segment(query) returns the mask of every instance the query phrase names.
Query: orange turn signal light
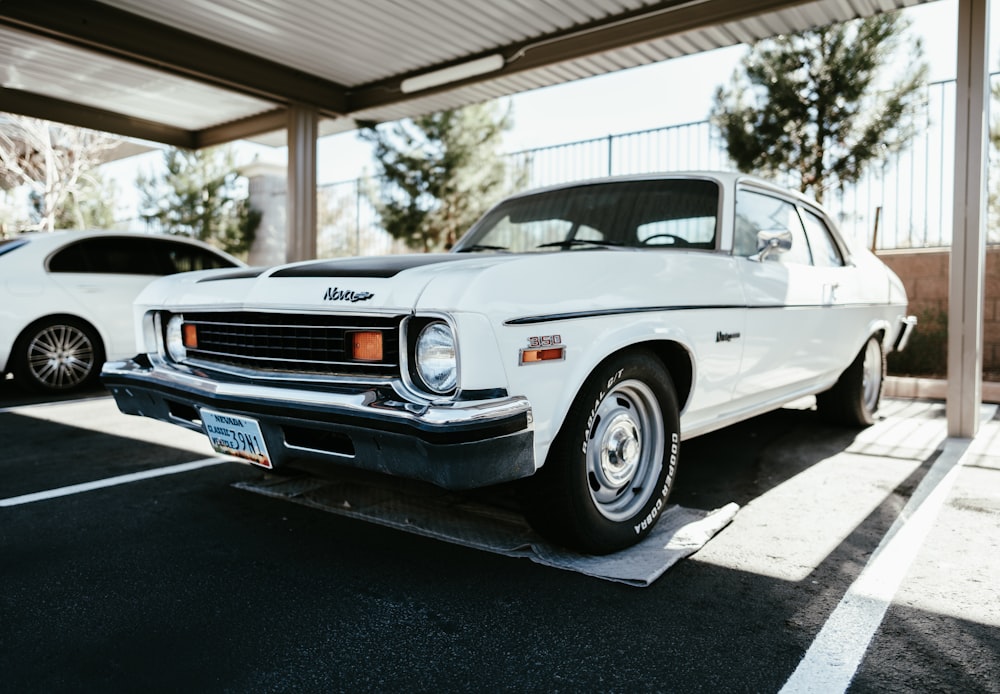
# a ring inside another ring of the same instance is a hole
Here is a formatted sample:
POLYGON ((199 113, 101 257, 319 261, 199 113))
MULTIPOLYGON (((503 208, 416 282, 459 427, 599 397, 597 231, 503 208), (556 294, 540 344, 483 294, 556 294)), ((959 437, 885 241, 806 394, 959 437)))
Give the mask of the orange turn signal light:
POLYGON ((182 337, 184 346, 187 348, 197 349, 198 345, 197 328, 194 324, 185 323, 182 327, 182 337))
POLYGON ((532 363, 553 360, 560 360, 564 359, 565 347, 556 347, 554 348, 528 349, 521 351, 521 364, 532 363))
POLYGON ((356 332, 351 335, 351 358, 357 361, 366 361, 370 362, 381 361, 383 358, 383 350, 382 333, 378 331, 366 331, 362 332, 356 332))

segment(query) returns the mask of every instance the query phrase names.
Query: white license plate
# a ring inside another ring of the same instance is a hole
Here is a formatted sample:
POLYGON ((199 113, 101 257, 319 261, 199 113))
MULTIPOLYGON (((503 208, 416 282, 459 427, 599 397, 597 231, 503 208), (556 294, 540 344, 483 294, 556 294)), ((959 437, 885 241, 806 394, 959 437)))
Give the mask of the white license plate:
POLYGON ((259 424, 256 420, 237 415, 201 409, 201 416, 204 430, 214 450, 219 453, 238 457, 265 468, 272 469, 273 467, 259 424))

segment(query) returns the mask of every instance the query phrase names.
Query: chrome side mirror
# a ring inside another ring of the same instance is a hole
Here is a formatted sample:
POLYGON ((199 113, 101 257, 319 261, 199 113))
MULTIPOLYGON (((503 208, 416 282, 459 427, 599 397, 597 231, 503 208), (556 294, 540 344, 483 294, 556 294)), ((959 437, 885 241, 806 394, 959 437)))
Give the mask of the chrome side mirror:
POLYGON ((772 255, 778 255, 789 251, 792 246, 792 235, 790 231, 786 229, 779 229, 775 230, 761 230, 757 232, 757 254, 751 257, 756 260, 761 262, 772 255))

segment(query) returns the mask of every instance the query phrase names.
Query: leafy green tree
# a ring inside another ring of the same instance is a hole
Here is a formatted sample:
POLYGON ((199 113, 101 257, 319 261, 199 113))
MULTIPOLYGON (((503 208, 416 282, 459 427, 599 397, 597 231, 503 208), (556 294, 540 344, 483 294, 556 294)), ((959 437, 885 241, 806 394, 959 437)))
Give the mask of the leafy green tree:
POLYGON ((511 127, 510 111, 501 113, 495 101, 436 113, 387 126, 365 127, 361 136, 374 144, 374 154, 385 184, 372 198, 386 231, 412 248, 428 252, 449 248, 478 217, 504 194, 507 177, 506 163, 500 153, 503 133, 511 127))
POLYGON ((927 72, 921 43, 905 35, 909 22, 896 12, 761 41, 752 47, 728 85, 717 89, 711 118, 722 133, 730 158, 741 171, 797 179, 800 190, 822 200, 825 190, 859 181, 869 163, 905 146, 916 130, 909 116, 920 99, 927 72), (890 83, 883 74, 903 44, 913 47, 896 80, 890 83))
POLYGON ((140 174, 136 182, 141 194, 141 216, 148 221, 157 221, 163 228, 171 233, 190 236, 212 244, 238 256, 246 257, 252 243, 261 218, 260 212, 250 207, 247 197, 240 189, 234 151, 231 147, 223 146, 194 151, 172 148, 164 151, 165 173, 161 176, 148 176, 140 174))

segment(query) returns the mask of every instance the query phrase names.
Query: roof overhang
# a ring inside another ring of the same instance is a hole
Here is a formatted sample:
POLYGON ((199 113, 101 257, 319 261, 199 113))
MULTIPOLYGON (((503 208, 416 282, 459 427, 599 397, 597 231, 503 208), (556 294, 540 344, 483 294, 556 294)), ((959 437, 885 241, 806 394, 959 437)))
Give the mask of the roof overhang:
POLYGON ((284 137, 268 138, 267 134, 284 132, 290 105, 312 108, 321 117, 321 135, 354 129, 359 121, 384 122, 518 93, 527 90, 918 4, 923 0, 743 0, 739 4, 726 0, 590 0, 553 0, 536 7, 508 6, 487 0, 438 0, 431 9, 405 6, 386 0, 335 3, 326 8, 304 0, 289 0, 279 5, 223 0, 212 3, 171 0, 149 3, 142 0, 2 0, 0 8, 0 109, 174 146, 196 148, 244 138, 284 145, 284 137))

